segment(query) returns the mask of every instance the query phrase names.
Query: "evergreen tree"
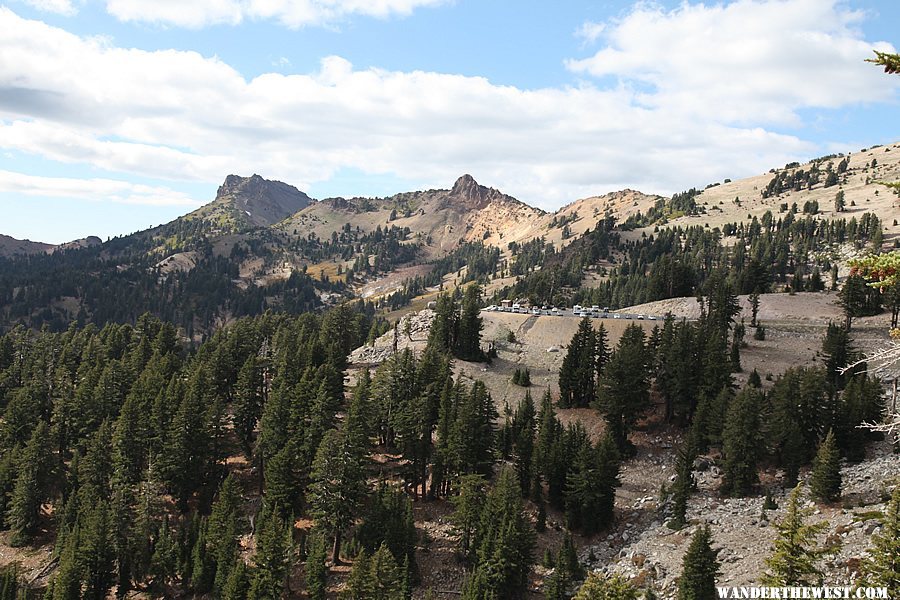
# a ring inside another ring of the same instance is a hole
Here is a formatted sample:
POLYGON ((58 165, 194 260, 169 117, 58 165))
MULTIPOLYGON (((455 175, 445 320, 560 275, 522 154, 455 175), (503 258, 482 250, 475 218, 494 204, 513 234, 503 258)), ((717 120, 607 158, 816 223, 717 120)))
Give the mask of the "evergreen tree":
POLYGON ((718 597, 715 585, 716 578, 719 574, 718 550, 714 550, 711 545, 711 536, 709 527, 705 526, 697 530, 693 537, 683 560, 683 569, 678 588, 678 600, 714 600, 718 597))
POLYGON ((282 597, 288 571, 288 563, 291 550, 290 524, 285 522, 276 511, 264 507, 257 526, 257 551, 255 559, 254 579, 251 584, 249 596, 258 599, 282 597))
POLYGON ((750 304, 750 327, 755 327, 758 325, 758 321, 756 319, 759 314, 759 292, 755 291, 749 296, 750 304))
POLYGON ((757 462, 759 455, 759 428, 760 424, 759 407, 761 400, 761 393, 756 389, 748 386, 736 396, 728 410, 723 435, 723 448, 724 462, 722 492, 734 496, 746 496, 758 480, 757 469, 757 462))
POLYGON ((481 331, 483 327, 483 322, 480 316, 481 306, 481 287, 477 284, 472 284, 467 287, 462 300, 459 321, 458 334, 454 351, 455 356, 463 360, 478 361, 483 359, 483 353, 480 347, 481 331))
POLYGON ((19 593, 19 581, 18 568, 16 563, 3 568, 0 572, 0 600, 17 600, 19 593))
MULTIPOLYGON (((81 568, 77 551, 77 540, 71 538, 65 545, 60 555, 59 567, 52 583, 52 590, 48 590, 48 596, 53 600, 81 600, 82 582, 81 568)), ((77 538, 77 531, 74 536, 77 538)))
POLYGON ((229 570, 229 576, 222 590, 221 596, 222 600, 247 600, 248 595, 250 588, 250 579, 247 566, 241 558, 237 558, 234 564, 229 570))
POLYGON ((594 573, 591 573, 575 595, 573 600, 638 600, 638 591, 623 577, 619 575, 605 576, 594 573))
POLYGON ((264 397, 262 375, 258 358, 252 354, 244 363, 240 370, 235 388, 235 398, 233 408, 233 416, 234 428, 246 456, 250 457, 252 450, 252 441, 253 433, 257 423, 261 416, 264 397))
POLYGON ((453 296, 446 293, 441 293, 436 301, 435 316, 428 337, 428 346, 436 348, 446 353, 456 349, 459 330, 459 312, 457 303, 453 296))
POLYGON ((587 439, 576 456, 567 478, 566 493, 567 516, 571 528, 581 530, 587 535, 592 534, 613 522, 615 491, 619 483, 619 453, 614 440, 607 434, 600 439, 594 448, 587 439))
POLYGON ((534 533, 523 512, 520 485, 512 468, 504 468, 498 477, 497 482, 486 496, 475 538, 477 550, 475 567, 464 589, 463 598, 473 600, 486 597, 519 596, 525 588, 531 563, 534 543, 534 533))
POLYGON ((677 454, 676 469, 676 479, 671 488, 673 507, 672 516, 668 524, 671 529, 680 529, 685 526, 687 505, 689 497, 694 488, 694 481, 692 472, 695 455, 691 444, 687 443, 680 448, 677 454))
POLYGON ((281 516, 286 517, 294 513, 300 503, 301 489, 300 476, 298 472, 298 465, 302 464, 297 442, 293 439, 267 461, 264 473, 265 483, 265 498, 267 502, 278 510, 281 516))
POLYGON ((769 397, 768 434, 773 443, 778 462, 785 470, 787 482, 796 482, 801 467, 809 463, 814 457, 820 440, 835 422, 834 397, 833 390, 828 383, 824 368, 793 368, 787 370, 776 382, 769 397))
POLYGON ((814 497, 824 502, 834 502, 840 499, 842 483, 841 472, 840 455, 833 431, 829 430, 817 453, 810 478, 810 489, 814 497))
POLYGON ((597 404, 609 426, 612 435, 621 452, 627 456, 633 454, 633 448, 627 437, 634 424, 650 404, 649 376, 648 372, 649 356, 646 348, 643 329, 635 324, 630 324, 626 329, 603 371, 599 384, 597 404))
POLYGON ((841 373, 842 369, 856 360, 857 355, 851 343, 848 330, 829 321, 822 347, 822 352, 825 357, 825 368, 829 382, 838 390, 843 389, 850 374, 841 373))
POLYGON ((513 442, 515 449, 515 465, 521 486, 523 495, 527 494, 532 488, 533 469, 534 463, 535 428, 535 406, 530 393, 526 392, 525 397, 516 411, 513 420, 513 442))
POLYGON ((866 585, 877 587, 887 587, 888 597, 898 597, 900 593, 900 486, 896 486, 887 505, 880 532, 872 536, 872 545, 868 557, 863 565, 866 585))
POLYGON ((787 512, 783 520, 775 525, 778 535, 774 543, 773 554, 765 560, 768 570, 761 579, 764 585, 780 587, 791 586, 817 586, 822 584, 823 574, 818 564, 823 557, 836 552, 835 548, 819 548, 816 544, 816 537, 828 528, 828 522, 807 525, 806 521, 812 510, 801 506, 802 487, 798 485, 792 492, 788 501, 787 512))
POLYGON ((342 535, 353 521, 355 512, 361 498, 365 491, 365 477, 362 465, 361 449, 352 447, 347 436, 335 430, 330 430, 324 437, 316 455, 311 474, 312 481, 309 491, 310 514, 319 526, 333 538, 332 563, 339 564, 342 535))
POLYGON ((308 539, 308 547, 306 563, 306 578, 307 592, 311 600, 324 600, 326 592, 327 584, 328 569, 325 563, 326 559, 326 543, 323 535, 314 532, 308 539))
POLYGON ((455 509, 450 518, 459 536, 458 547, 460 556, 470 562, 474 561, 478 538, 478 529, 480 524, 481 512, 486 496, 484 478, 480 475, 466 475, 461 478, 459 495, 451 499, 455 509))
POLYGON ((115 556, 110 526, 110 509, 108 503, 102 501, 94 506, 85 509, 87 513, 78 539, 79 549, 79 560, 84 571, 85 587, 83 598, 93 600, 104 600, 115 581, 114 572, 114 564, 115 556))
POLYGON ((851 328, 853 318, 870 314, 874 314, 872 296, 872 290, 868 288, 865 280, 861 275, 855 274, 851 274, 846 280, 838 295, 838 304, 844 312, 845 320, 845 328, 849 331, 851 328))
POLYGON ((597 355, 597 338, 589 318, 585 317, 580 322, 577 330, 570 342, 559 373, 559 383, 560 395, 559 404, 560 408, 583 407, 589 406, 594 402, 596 393, 597 355))
POLYGON ((835 432, 839 446, 848 461, 860 462, 865 458, 865 442, 870 439, 877 439, 879 433, 860 427, 865 423, 874 423, 879 421, 885 410, 882 383, 878 380, 863 373, 854 375, 850 378, 841 397, 841 403, 836 415, 835 432))
POLYGON ((376 584, 372 579, 371 566, 371 561, 369 556, 363 549, 357 556, 355 560, 346 585, 341 595, 342 600, 366 600, 374 596, 376 584))
POLYGON ((237 481, 234 475, 229 475, 223 482, 209 518, 208 533, 208 552, 215 566, 214 589, 221 593, 228 581, 232 567, 239 561, 239 549, 241 497, 237 481))
POLYGON ((416 577, 415 549, 417 542, 417 534, 414 521, 412 503, 407 494, 395 488, 382 483, 356 531, 355 539, 366 551, 374 553, 384 543, 397 560, 407 565, 409 574, 416 577))
POLYGON ((5 449, 2 456, 0 456, 0 530, 5 530, 7 526, 8 501, 13 491, 16 482, 17 476, 16 470, 18 462, 18 453, 21 448, 15 447, 9 449, 5 449))
POLYGON ((189 499, 205 482, 209 469, 211 438, 205 411, 211 404, 209 396, 210 385, 208 375, 204 367, 195 369, 188 384, 188 388, 169 429, 160 458, 160 469, 164 479, 176 497, 182 510, 186 510, 189 499))
POLYGON ((14 546, 21 546, 29 543, 38 530, 41 503, 47 498, 51 461, 51 454, 48 447, 49 437, 49 429, 45 421, 40 421, 33 431, 27 444, 20 454, 16 480, 8 504, 7 523, 12 532, 10 543, 14 546))
POLYGON ((404 579, 402 568, 397 562, 395 558, 386 545, 382 545, 371 558, 369 567, 370 571, 369 580, 372 584, 373 591, 371 596, 372 600, 404 600, 406 596, 403 583, 404 579))
POLYGON ((194 518, 197 525, 196 535, 192 548, 190 559, 190 583, 192 590, 198 594, 206 594, 211 588, 213 583, 214 569, 207 542, 208 530, 208 519, 204 517, 194 518))

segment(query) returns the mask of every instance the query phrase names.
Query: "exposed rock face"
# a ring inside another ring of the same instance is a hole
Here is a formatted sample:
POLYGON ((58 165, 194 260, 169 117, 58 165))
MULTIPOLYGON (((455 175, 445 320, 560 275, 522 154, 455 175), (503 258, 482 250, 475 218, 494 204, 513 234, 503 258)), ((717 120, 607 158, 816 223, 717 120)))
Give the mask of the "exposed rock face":
POLYGON ((231 174, 227 176, 223 184, 219 187, 214 203, 231 204, 240 212, 243 218, 253 225, 263 227, 272 225, 301 210, 313 202, 313 199, 303 192, 292 186, 278 181, 267 180, 255 174, 250 177, 243 177, 231 174))
POLYGON ((471 175, 466 174, 457 179, 448 196, 442 204, 445 206, 452 203, 457 209, 474 210, 480 210, 486 207, 492 202, 519 202, 496 189, 480 185, 471 175))

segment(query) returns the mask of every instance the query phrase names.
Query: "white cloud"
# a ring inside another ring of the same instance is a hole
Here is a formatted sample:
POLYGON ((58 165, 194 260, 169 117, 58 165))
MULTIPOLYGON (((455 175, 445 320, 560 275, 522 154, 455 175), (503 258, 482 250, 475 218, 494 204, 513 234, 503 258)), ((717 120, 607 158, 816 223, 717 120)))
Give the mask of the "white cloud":
POLYGON ((592 44, 600 37, 606 28, 606 24, 589 21, 585 21, 575 32, 575 36, 584 40, 585 44, 592 44))
MULTIPOLYGON (((816 145, 763 127, 769 122, 785 122, 800 107, 875 101, 888 97, 896 82, 860 60, 855 48, 869 44, 828 23, 818 32, 806 28, 809 40, 824 35, 840 50, 816 54, 803 45, 771 48, 759 41, 759 53, 768 59, 774 77, 784 85, 782 62, 802 64, 790 72, 802 83, 805 70, 821 73, 827 64, 837 75, 799 90, 784 90, 707 67, 694 76, 681 63, 692 57, 712 62, 703 52, 690 53, 675 43, 669 69, 655 69, 650 58, 633 47, 624 33, 640 21, 659 28, 658 19, 678 27, 682 13, 721 9, 680 9, 674 13, 634 13, 606 29, 612 46, 573 67, 585 73, 612 74, 642 82, 643 73, 657 88, 650 92, 635 91, 630 83, 604 89, 589 83, 573 87, 528 90, 494 84, 484 78, 418 71, 359 70, 342 57, 327 57, 315 73, 291 75, 269 73, 249 80, 218 59, 183 51, 146 51, 117 47, 108 41, 80 37, 0 8, 0 148, 146 178, 217 183, 228 173, 258 173, 303 187, 330 179, 343 169, 390 175, 426 186, 447 187, 463 172, 548 209, 579 197, 627 186, 652 192, 668 192, 757 172, 817 153, 816 145), (624 62, 617 67, 603 52, 619 52, 624 62), (703 99, 709 93, 721 106, 703 99)), ((742 58, 725 48, 741 73, 741 61, 752 63, 751 73, 765 73, 762 58, 742 58)), ((772 38, 787 35, 795 20, 769 22, 772 38)), ((755 56, 754 27, 748 27, 747 51, 755 56)), ((656 48, 664 64, 669 50, 656 48)), ((703 16, 697 26, 711 22, 703 16)))
POLYGON ((40 11, 57 14, 65 16, 73 16, 78 12, 71 0, 23 0, 26 4, 40 11))
POLYGON ((655 5, 640 4, 626 16, 607 24, 603 37, 610 43, 590 58, 567 61, 571 71, 594 76, 615 76, 628 83, 652 88, 637 98, 646 107, 732 123, 800 124, 797 111, 803 108, 835 108, 857 103, 890 100, 899 85, 875 69, 863 68, 862 62, 875 48, 891 50, 890 45, 865 40, 857 27, 865 14, 844 8, 838 0, 738 0, 732 3, 711 5, 685 3, 670 12, 655 5))
MULTIPOLYGON (((145 22, 191 28, 197 28, 207 25, 222 24, 235 25, 247 18, 258 19, 273 19, 288 27, 297 28, 305 26, 330 24, 353 15, 387 18, 394 15, 407 16, 417 8, 435 6, 448 0, 191 0, 187 2, 180 0, 107 0, 107 11, 119 20, 145 22)), ((34 0, 59 2, 64 0, 34 0)))
POLYGON ((163 206, 186 206, 195 207, 203 204, 182 193, 165 187, 150 186, 122 181, 101 178, 85 179, 34 176, 0 169, 0 192, 43 197, 68 198, 92 201, 110 201, 118 203, 163 206))

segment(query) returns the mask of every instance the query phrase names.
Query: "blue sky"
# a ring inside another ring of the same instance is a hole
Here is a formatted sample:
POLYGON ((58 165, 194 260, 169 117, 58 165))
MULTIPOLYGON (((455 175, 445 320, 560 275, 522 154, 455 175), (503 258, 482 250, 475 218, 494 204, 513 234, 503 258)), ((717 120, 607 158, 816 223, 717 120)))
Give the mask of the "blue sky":
POLYGON ((227 173, 258 174, 297 185, 315 197, 362 195, 380 196, 413 189, 449 186, 461 173, 550 210, 581 197, 629 187, 648 192, 669 193, 723 179, 751 175, 786 162, 900 140, 900 80, 862 62, 874 49, 895 50, 900 6, 891 0, 741 0, 723 3, 455 0, 8 0, 0 10, 0 233, 56 243, 87 235, 115 236, 165 222, 210 200, 227 173))

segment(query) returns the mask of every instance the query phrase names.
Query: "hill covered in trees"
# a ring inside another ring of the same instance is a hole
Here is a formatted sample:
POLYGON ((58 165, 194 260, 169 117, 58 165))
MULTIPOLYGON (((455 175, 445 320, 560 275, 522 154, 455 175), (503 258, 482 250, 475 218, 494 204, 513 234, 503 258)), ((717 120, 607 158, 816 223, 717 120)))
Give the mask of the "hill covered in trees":
POLYGON ((849 271, 847 258, 890 250, 895 238, 890 187, 865 207, 858 194, 874 191, 894 163, 853 154, 772 171, 754 199, 719 209, 710 199, 733 181, 664 198, 629 191, 579 201, 549 215, 463 176, 451 189, 407 193, 384 199, 312 199, 282 183, 229 177, 214 203, 164 226, 97 244, 0 259, 0 557, 0 594, 4 600, 27 590, 55 600, 116 597, 317 598, 568 598, 707 597, 719 571, 788 586, 827 576, 895 585, 889 558, 896 545, 897 493, 890 439, 860 426, 880 420, 886 405, 883 372, 868 368, 860 345, 884 340, 900 309, 900 283, 872 286, 866 269, 849 271), (616 323, 531 314, 496 317, 480 308, 505 298, 534 304, 619 307, 696 296, 694 317, 616 323), (812 324, 759 316, 761 296, 817 294, 835 305, 837 319, 812 324), (731 529, 750 520, 721 507, 753 507, 755 534, 770 548, 746 574, 731 529), (413 332, 406 306, 433 301, 426 325, 413 332), (366 284, 395 277, 396 285, 369 299, 356 298, 366 284), (881 528, 871 539, 855 534, 857 521, 881 528), (674 537, 686 543, 653 558, 674 537), (841 555, 834 540, 846 538, 851 554, 841 555), (376 345, 378 359, 353 362, 376 345), (759 357, 770 352, 781 358, 777 368, 759 357), (536 345, 538 329, 557 336, 536 345), (803 340, 777 355, 787 337, 803 340), (834 193, 830 211, 819 198, 834 193), (842 522, 822 524, 823 513, 842 522))

